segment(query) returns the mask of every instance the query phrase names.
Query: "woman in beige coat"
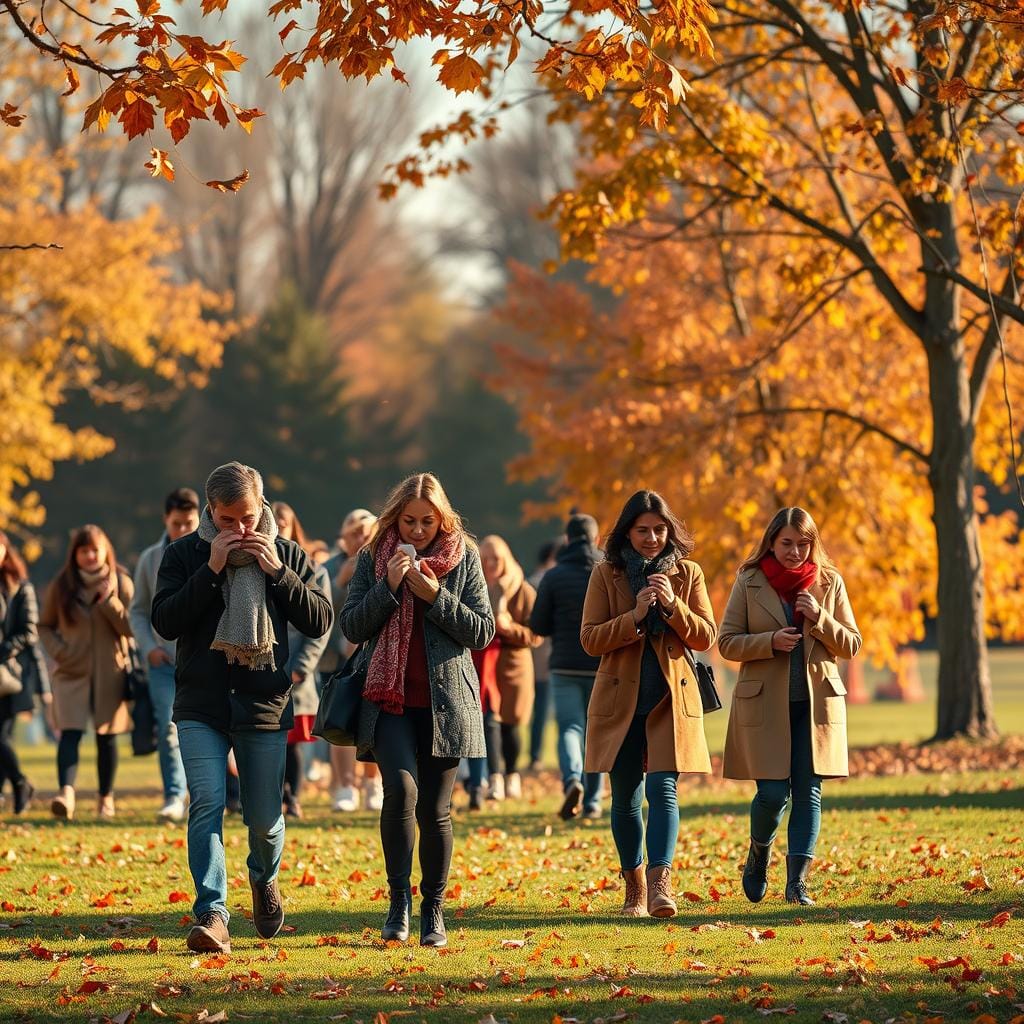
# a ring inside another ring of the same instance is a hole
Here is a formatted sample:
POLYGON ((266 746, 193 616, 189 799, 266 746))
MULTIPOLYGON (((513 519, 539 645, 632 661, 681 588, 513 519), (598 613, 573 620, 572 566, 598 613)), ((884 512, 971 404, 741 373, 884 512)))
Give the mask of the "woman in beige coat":
POLYGON ((807 905, 813 903, 805 884, 820 827, 822 778, 848 776, 845 692, 836 659, 855 657, 862 643, 843 581, 827 555, 812 517, 802 508, 782 508, 770 522, 757 548, 738 570, 719 633, 719 649, 724 658, 741 664, 732 700, 724 758, 724 777, 757 780, 757 791, 751 806, 751 841, 743 876, 743 888, 749 900, 759 903, 767 889, 767 873, 776 832, 792 796, 788 835, 786 901, 807 905))
POLYGON ((625 883, 624 916, 673 916, 676 911, 670 870, 679 828, 677 785, 679 772, 710 774, 711 767, 703 726, 703 704, 685 649, 706 650, 715 642, 716 627, 701 568, 687 557, 693 548, 693 539, 657 492, 642 490, 630 497, 606 542, 606 560, 594 567, 584 605, 580 642, 587 653, 601 658, 588 708, 585 771, 611 773, 611 826, 625 883), (645 838, 641 806, 646 794, 649 810, 645 838), (645 839, 648 865, 645 877, 643 862, 645 839))
POLYGON ((113 547, 103 530, 88 524, 73 533, 63 569, 48 587, 39 621, 40 639, 56 666, 52 678, 54 726, 60 731, 57 757, 60 792, 50 805, 55 817, 73 818, 75 807, 75 787, 81 738, 91 719, 96 733, 99 786, 99 816, 113 818, 115 811, 113 791, 117 765, 116 736, 131 729, 131 721, 125 701, 131 630, 127 613, 134 590, 130 577, 118 568, 113 547))
MULTIPOLYGON (((481 562, 496 623, 494 643, 498 650, 493 669, 495 693, 489 693, 494 713, 489 719, 485 714, 485 738, 487 742, 490 792, 492 798, 521 798, 522 790, 518 765, 522 747, 522 727, 530 718, 536 693, 532 650, 543 641, 531 631, 528 624, 537 595, 505 540, 498 535, 489 535, 480 542, 481 562)), ((471 767, 470 791, 479 791, 479 764, 471 767)))

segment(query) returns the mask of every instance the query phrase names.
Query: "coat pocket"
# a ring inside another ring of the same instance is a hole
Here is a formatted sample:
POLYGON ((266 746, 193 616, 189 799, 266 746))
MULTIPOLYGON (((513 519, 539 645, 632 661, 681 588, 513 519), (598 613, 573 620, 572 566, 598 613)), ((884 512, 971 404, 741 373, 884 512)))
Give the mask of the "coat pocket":
POLYGON ((847 694, 847 690, 842 680, 839 675, 838 670, 830 666, 826 670, 823 680, 827 697, 829 693, 838 697, 843 697, 847 694))
POLYGON ((614 715, 620 688, 620 680, 615 676, 606 672, 598 672, 595 676, 594 685, 589 704, 588 715, 596 717, 608 717, 614 715))
POLYGON ((733 696, 736 713, 736 718, 738 725, 746 727, 757 727, 763 725, 765 713, 764 704, 764 680, 745 679, 737 682, 733 696))

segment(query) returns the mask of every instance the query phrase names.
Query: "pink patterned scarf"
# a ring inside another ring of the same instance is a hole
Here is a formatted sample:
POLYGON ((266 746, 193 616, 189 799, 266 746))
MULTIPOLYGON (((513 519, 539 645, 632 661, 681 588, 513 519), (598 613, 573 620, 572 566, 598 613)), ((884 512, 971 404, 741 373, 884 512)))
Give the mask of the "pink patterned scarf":
MULTIPOLYGON (((408 586, 403 585, 396 596, 400 604, 399 610, 390 617, 380 635, 369 664, 364 696, 390 714, 402 714, 404 707, 405 672, 410 647, 414 613, 414 596, 408 586)), ((419 555, 419 562, 428 564, 439 581, 460 563, 465 553, 465 541, 461 532, 437 534, 429 555, 419 555)), ((392 525, 381 538, 376 551, 374 568, 377 580, 386 579, 388 563, 395 553, 400 540, 397 526, 392 525)))

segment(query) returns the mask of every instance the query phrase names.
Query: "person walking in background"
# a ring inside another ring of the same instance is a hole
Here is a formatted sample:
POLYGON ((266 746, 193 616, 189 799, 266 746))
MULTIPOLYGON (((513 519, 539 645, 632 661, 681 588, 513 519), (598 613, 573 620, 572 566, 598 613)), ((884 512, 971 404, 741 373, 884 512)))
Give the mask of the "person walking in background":
POLYGON ((140 653, 145 662, 157 729, 158 757, 163 789, 163 803, 158 817, 179 822, 184 818, 186 789, 184 772, 178 745, 177 730, 172 720, 175 687, 174 680, 175 645, 157 635, 153 630, 150 619, 158 572, 164 551, 170 543, 195 531, 199 524, 199 496, 192 488, 182 487, 171 492, 164 500, 163 534, 158 542, 142 551, 136 566, 134 577, 134 593, 129 612, 131 627, 140 653))
MULTIPOLYGON (((533 650, 535 697, 529 732, 529 771, 536 772, 542 768, 543 740, 547 724, 551 717, 553 704, 550 677, 550 666, 551 643, 549 638, 545 638, 533 650)), ((535 592, 544 574, 556 565, 556 556, 565 541, 561 538, 544 543, 538 552, 537 565, 527 579, 535 592)))
POLYGON ((790 799, 785 900, 803 905, 814 903, 805 886, 820 829, 822 779, 848 776, 845 690, 836 659, 855 657, 862 643, 843 580, 826 553, 813 517, 800 507, 787 507, 776 513, 751 555, 741 564, 727 604, 719 636, 719 650, 724 658, 741 664, 731 703, 723 766, 725 778, 757 780, 750 813, 750 846, 742 878, 744 891, 750 902, 759 902, 766 895, 773 843, 790 799))
POLYGON ((610 771, 612 795, 611 827, 625 884, 624 916, 670 917, 677 913, 671 871, 679 824, 677 785, 679 772, 710 774, 711 766, 703 725, 703 708, 697 680, 683 649, 708 650, 715 641, 716 627, 701 568, 688 558, 694 546, 693 538, 657 492, 641 489, 628 500, 606 542, 606 559, 595 567, 586 596, 581 633, 583 649, 601 659, 589 705, 585 758, 588 771, 610 771), (646 838, 642 813, 645 792, 648 804, 646 838), (643 869, 645 837, 648 867, 643 869))
POLYGON ((96 735, 99 798, 98 814, 105 819, 115 816, 114 787, 118 763, 117 736, 131 729, 131 719, 125 701, 131 631, 128 610, 133 594, 132 579, 118 566, 113 546, 102 528, 89 524, 74 530, 62 569, 46 591, 39 623, 40 638, 55 667, 52 680, 54 723, 60 733, 57 754, 59 792, 50 805, 54 816, 71 820, 75 813, 80 741, 91 719, 96 735))
POLYGON ((542 577, 530 619, 530 627, 536 635, 551 637, 550 671, 558 733, 558 753, 564 796, 559 814, 566 821, 582 813, 585 818, 597 818, 601 815, 602 774, 584 772, 587 711, 600 659, 589 654, 583 648, 580 639, 584 603, 593 568, 602 555, 597 548, 598 524, 594 518, 585 514, 574 514, 566 525, 566 545, 557 554, 556 565, 542 577))
POLYGON ((380 767, 385 792, 380 827, 390 893, 390 908, 381 935, 384 940, 406 941, 409 934, 411 909, 411 874, 417 821, 420 827, 421 905, 420 945, 440 947, 447 944, 443 906, 452 854, 451 799, 459 758, 485 755, 479 690, 469 651, 486 647, 494 634, 494 621, 478 553, 436 476, 417 473, 396 486, 386 501, 373 541, 359 553, 342 616, 342 632, 353 642, 364 644, 367 672, 356 744, 360 760, 372 756, 380 767))
MULTIPOLYGON (((335 612, 335 625, 331 632, 329 644, 321 659, 320 672, 324 678, 341 669, 357 647, 343 635, 340 622, 340 615, 356 565, 356 555, 372 538, 376 530, 377 519, 370 511, 360 508, 352 510, 345 518, 340 531, 339 544, 340 550, 324 565, 330 575, 332 599, 335 612)), ((359 797, 356 782, 356 748, 333 745, 330 750, 332 778, 332 806, 335 811, 347 813, 359 809, 359 797)), ((362 764, 363 780, 363 804, 366 810, 379 812, 383 804, 383 787, 376 763, 366 762, 362 764)))
MULTIPOLYGON (((285 779, 282 796, 286 816, 302 818, 300 798, 303 778, 303 746, 314 741, 312 729, 319 703, 316 668, 330 635, 328 631, 320 637, 305 636, 295 625, 288 623, 289 658, 284 668, 292 682, 291 698, 293 707, 294 723, 287 737, 285 779)), ((272 504, 280 538, 295 542, 306 551, 314 568, 313 573, 314 584, 327 600, 331 600, 329 576, 324 566, 315 564, 309 551, 305 531, 291 506, 279 501, 272 504)))
POLYGON ((13 745, 13 729, 18 713, 34 711, 37 692, 44 705, 48 705, 51 699, 48 676, 35 670, 38 657, 38 611, 35 591, 28 579, 25 563, 5 532, 0 529, 0 685, 11 691, 0 697, 0 791, 8 781, 12 790, 14 815, 20 814, 28 807, 34 793, 34 787, 23 772, 13 745))
MULTIPOLYGON (((498 700, 488 708, 485 723, 490 792, 495 799, 522 797, 521 777, 517 769, 522 747, 521 726, 529 721, 534 699, 534 682, 532 649, 542 641, 530 631, 528 624, 536 595, 504 539, 494 534, 481 540, 480 555, 496 626, 494 642, 497 646, 497 656, 493 660, 493 675, 498 700)), ((470 782, 471 792, 479 787, 479 761, 470 782)))
POLYGON ((214 470, 206 481, 206 502, 197 531, 167 546, 160 565, 151 621, 157 635, 177 641, 174 714, 190 797, 188 824, 188 863, 196 890, 195 921, 187 936, 187 947, 194 951, 230 951, 226 866, 223 839, 226 770, 229 751, 234 750, 239 777, 243 818, 248 830, 248 867, 255 929, 263 939, 278 934, 284 918, 277 878, 286 834, 282 806, 287 734, 293 724, 291 681, 285 670, 289 657, 288 624, 294 625, 304 636, 319 637, 327 633, 333 620, 330 601, 315 584, 313 565, 299 545, 280 537, 273 512, 265 500, 262 476, 254 469, 234 461, 214 470))

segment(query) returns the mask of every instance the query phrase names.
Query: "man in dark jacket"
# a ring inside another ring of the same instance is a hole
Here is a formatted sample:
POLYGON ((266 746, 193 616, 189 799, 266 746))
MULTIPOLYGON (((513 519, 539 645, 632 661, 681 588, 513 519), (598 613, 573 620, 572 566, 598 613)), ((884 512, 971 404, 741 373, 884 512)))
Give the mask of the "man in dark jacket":
POLYGON ((331 628, 331 602, 315 585, 312 564, 298 544, 278 538, 276 522, 263 494, 263 481, 258 471, 236 462, 217 468, 206 481, 206 500, 198 530, 168 545, 161 561, 152 608, 152 625, 160 636, 176 642, 174 718, 190 796, 188 831, 189 868, 196 888, 195 919, 186 944, 193 951, 229 951, 226 869, 222 827, 228 752, 234 749, 249 840, 248 864, 256 932, 266 939, 278 934, 284 919, 277 879, 284 842, 285 825, 281 804, 287 733, 293 723, 290 692, 291 680, 284 667, 289 657, 287 630, 289 623, 307 637, 321 637, 331 628))
POLYGON ((599 660, 583 651, 580 639, 583 608, 592 569, 601 556, 596 544, 598 533, 597 521, 587 514, 574 514, 566 525, 566 546, 558 554, 556 564, 541 579, 528 626, 535 634, 552 638, 549 667, 558 731, 558 752, 565 797, 559 813, 566 820, 576 817, 582 809, 584 817, 597 818, 601 813, 602 779, 600 773, 583 773, 587 712, 599 660))

